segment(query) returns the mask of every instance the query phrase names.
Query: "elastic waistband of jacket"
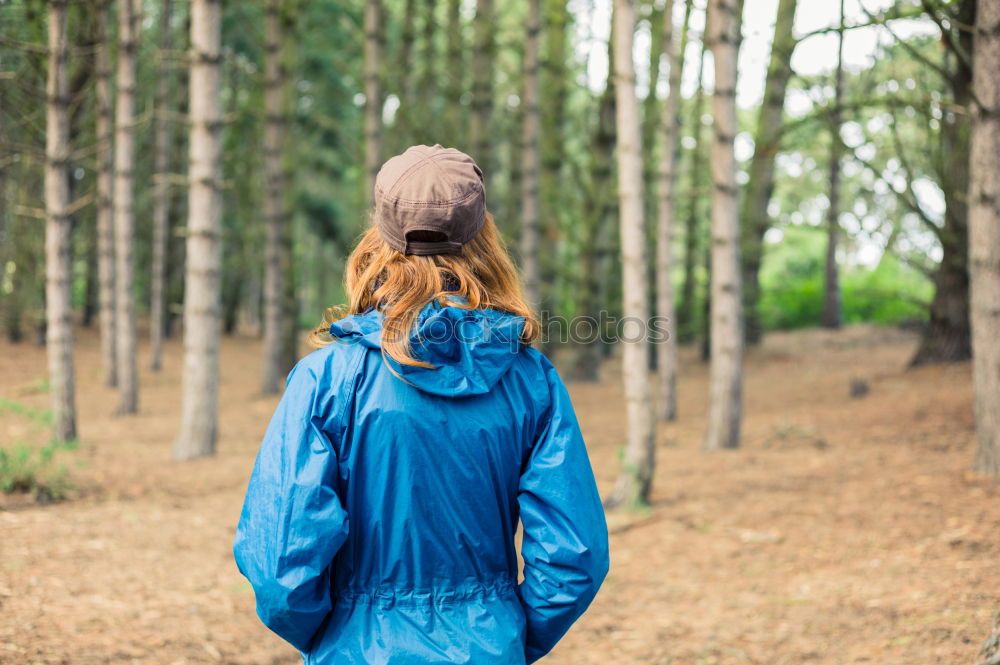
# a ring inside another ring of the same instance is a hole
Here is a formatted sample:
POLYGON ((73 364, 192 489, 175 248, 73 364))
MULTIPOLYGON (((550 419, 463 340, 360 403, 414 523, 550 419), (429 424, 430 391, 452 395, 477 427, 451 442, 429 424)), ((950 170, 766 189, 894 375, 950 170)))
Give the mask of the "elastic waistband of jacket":
POLYGON ((486 582, 474 582, 450 587, 420 588, 402 588, 383 585, 372 589, 361 589, 348 587, 334 590, 335 602, 341 605, 366 604, 387 608, 396 605, 413 607, 443 605, 495 598, 517 596, 517 586, 512 578, 505 576, 486 582))

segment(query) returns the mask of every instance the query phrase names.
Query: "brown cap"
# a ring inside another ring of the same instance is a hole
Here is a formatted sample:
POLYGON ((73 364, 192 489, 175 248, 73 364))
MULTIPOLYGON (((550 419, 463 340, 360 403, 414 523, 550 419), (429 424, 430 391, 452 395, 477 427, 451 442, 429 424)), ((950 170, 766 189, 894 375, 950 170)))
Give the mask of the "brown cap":
POLYGON ((417 145, 386 161, 376 176, 374 187, 374 223, 389 246, 404 254, 425 255, 456 253, 479 232, 486 217, 484 175, 471 157, 457 149, 435 146, 417 145))

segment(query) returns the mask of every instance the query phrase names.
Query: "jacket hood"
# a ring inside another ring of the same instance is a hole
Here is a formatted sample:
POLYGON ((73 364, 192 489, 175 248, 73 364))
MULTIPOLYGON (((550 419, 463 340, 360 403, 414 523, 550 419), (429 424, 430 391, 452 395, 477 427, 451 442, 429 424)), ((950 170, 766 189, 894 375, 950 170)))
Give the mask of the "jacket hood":
MULTIPOLYGON (((402 365, 388 355, 383 356, 391 369, 408 382, 424 392, 451 397, 471 396, 488 392, 510 368, 522 346, 520 338, 524 323, 523 317, 491 309, 466 309, 433 301, 421 309, 410 338, 413 357, 436 366, 432 368, 402 365)), ((349 316, 330 325, 330 333, 334 338, 355 339, 367 348, 380 349, 384 314, 377 310, 349 316)), ((455 296, 451 301, 460 303, 462 298, 455 296)))

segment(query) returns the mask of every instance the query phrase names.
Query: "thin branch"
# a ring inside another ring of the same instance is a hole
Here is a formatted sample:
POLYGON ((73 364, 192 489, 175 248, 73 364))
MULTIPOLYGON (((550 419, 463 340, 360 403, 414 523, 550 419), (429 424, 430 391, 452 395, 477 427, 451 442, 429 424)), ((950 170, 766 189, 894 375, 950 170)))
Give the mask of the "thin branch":
POLYGON ((21 216, 44 220, 46 217, 46 211, 42 208, 37 208, 24 205, 16 205, 14 208, 14 213, 21 216))
MULTIPOLYGON (((945 108, 945 104, 936 101, 929 97, 918 99, 908 99, 896 97, 875 99, 868 98, 864 101, 859 101, 841 104, 839 110, 853 112, 874 109, 882 107, 886 109, 903 108, 911 107, 922 111, 929 116, 928 110, 931 104, 936 103, 945 108)), ((813 99, 815 110, 805 115, 786 121, 781 128, 780 133, 782 135, 795 131, 810 123, 818 121, 827 121, 835 106, 822 104, 813 99)), ((955 112, 963 111, 964 107, 955 106, 955 112)))
POLYGON ((912 194, 912 187, 907 172, 907 191, 899 192, 882 174, 881 170, 870 161, 859 156, 856 150, 847 145, 839 135, 835 138, 840 142, 843 149, 849 153, 851 157, 875 175, 877 179, 885 183, 893 194, 908 208, 918 216, 940 240, 941 228, 920 206, 915 197, 911 200, 907 194, 912 194))
POLYGON ((917 18, 923 15, 923 11, 914 11, 913 13, 899 14, 891 16, 874 16, 874 20, 868 22, 846 25, 842 28, 839 26, 830 26, 814 30, 803 34, 797 38, 797 43, 799 43, 813 37, 833 33, 838 33, 842 30, 847 31, 862 28, 874 27, 883 25, 886 20, 899 20, 917 18))
MULTIPOLYGON (((927 278, 933 280, 936 271, 936 267, 928 266, 922 263, 918 260, 902 253, 893 251, 893 255, 902 263, 908 267, 918 272, 927 278)), ((890 251, 887 247, 886 252, 890 251)), ((922 253, 920 256, 924 256, 922 253)))
POLYGON ((0 146, 5 152, 23 154, 28 154, 40 159, 44 159, 45 155, 44 149, 34 145, 22 143, 18 143, 6 141, 0 141, 0 146))
POLYGON ((940 236, 940 228, 938 224, 932 221, 919 204, 919 200, 912 186, 912 169, 906 156, 898 130, 896 119, 894 114, 890 114, 891 118, 890 126, 896 155, 899 160, 904 173, 904 178, 906 182, 906 188, 911 202, 910 206, 930 227, 934 231, 936 235, 940 236))
POLYGON ((940 65, 928 59, 909 43, 899 37, 889 24, 889 19, 884 17, 880 19, 873 14, 864 6, 863 2, 859 2, 859 5, 864 12, 872 21, 881 25, 885 28, 897 43, 910 53, 913 57, 927 66, 937 73, 948 82, 952 79, 952 74, 945 69, 940 65))
MULTIPOLYGON (((966 52, 954 38, 949 28, 944 24, 944 20, 938 15, 936 9, 929 0, 921 0, 922 7, 926 13, 938 27, 945 42, 948 48, 960 58, 967 66, 972 67, 971 60, 966 52)), ((951 21, 953 17, 949 16, 947 20, 951 21)))
POLYGON ((94 201, 94 193, 92 192, 77 199, 69 204, 65 211, 66 216, 71 216, 94 201))
POLYGON ((174 185, 184 187, 188 186, 190 182, 188 176, 184 174, 166 173, 158 173, 152 175, 152 180, 153 184, 158 184, 163 183, 169 185, 174 185))
POLYGON ((17 50, 44 55, 48 55, 48 50, 46 46, 30 42, 24 42, 10 38, 0 33, 0 45, 10 47, 17 50))

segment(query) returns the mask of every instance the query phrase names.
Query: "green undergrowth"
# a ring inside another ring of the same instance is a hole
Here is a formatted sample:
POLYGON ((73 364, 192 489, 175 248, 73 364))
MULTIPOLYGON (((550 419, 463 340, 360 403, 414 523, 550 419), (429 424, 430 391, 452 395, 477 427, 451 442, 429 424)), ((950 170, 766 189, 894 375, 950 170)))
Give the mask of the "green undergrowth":
POLYGON ((28 421, 29 426, 25 436, 18 440, 0 443, 0 492, 7 494, 27 494, 40 503, 47 503, 66 499, 73 488, 70 466, 75 462, 74 452, 79 448, 77 440, 65 441, 47 439, 52 420, 51 410, 36 408, 11 399, 0 398, 0 414, 11 414, 15 417, 28 421))
MULTIPOLYGON (((791 228, 785 227, 783 243, 768 248, 760 275, 762 294, 758 310, 765 330, 786 330, 819 325, 823 308, 825 273, 825 236, 812 229, 791 228)), ((843 323, 850 324, 865 322, 890 326, 920 326, 927 318, 928 305, 933 295, 933 285, 927 276, 888 253, 874 266, 842 266, 840 277, 843 323)))

